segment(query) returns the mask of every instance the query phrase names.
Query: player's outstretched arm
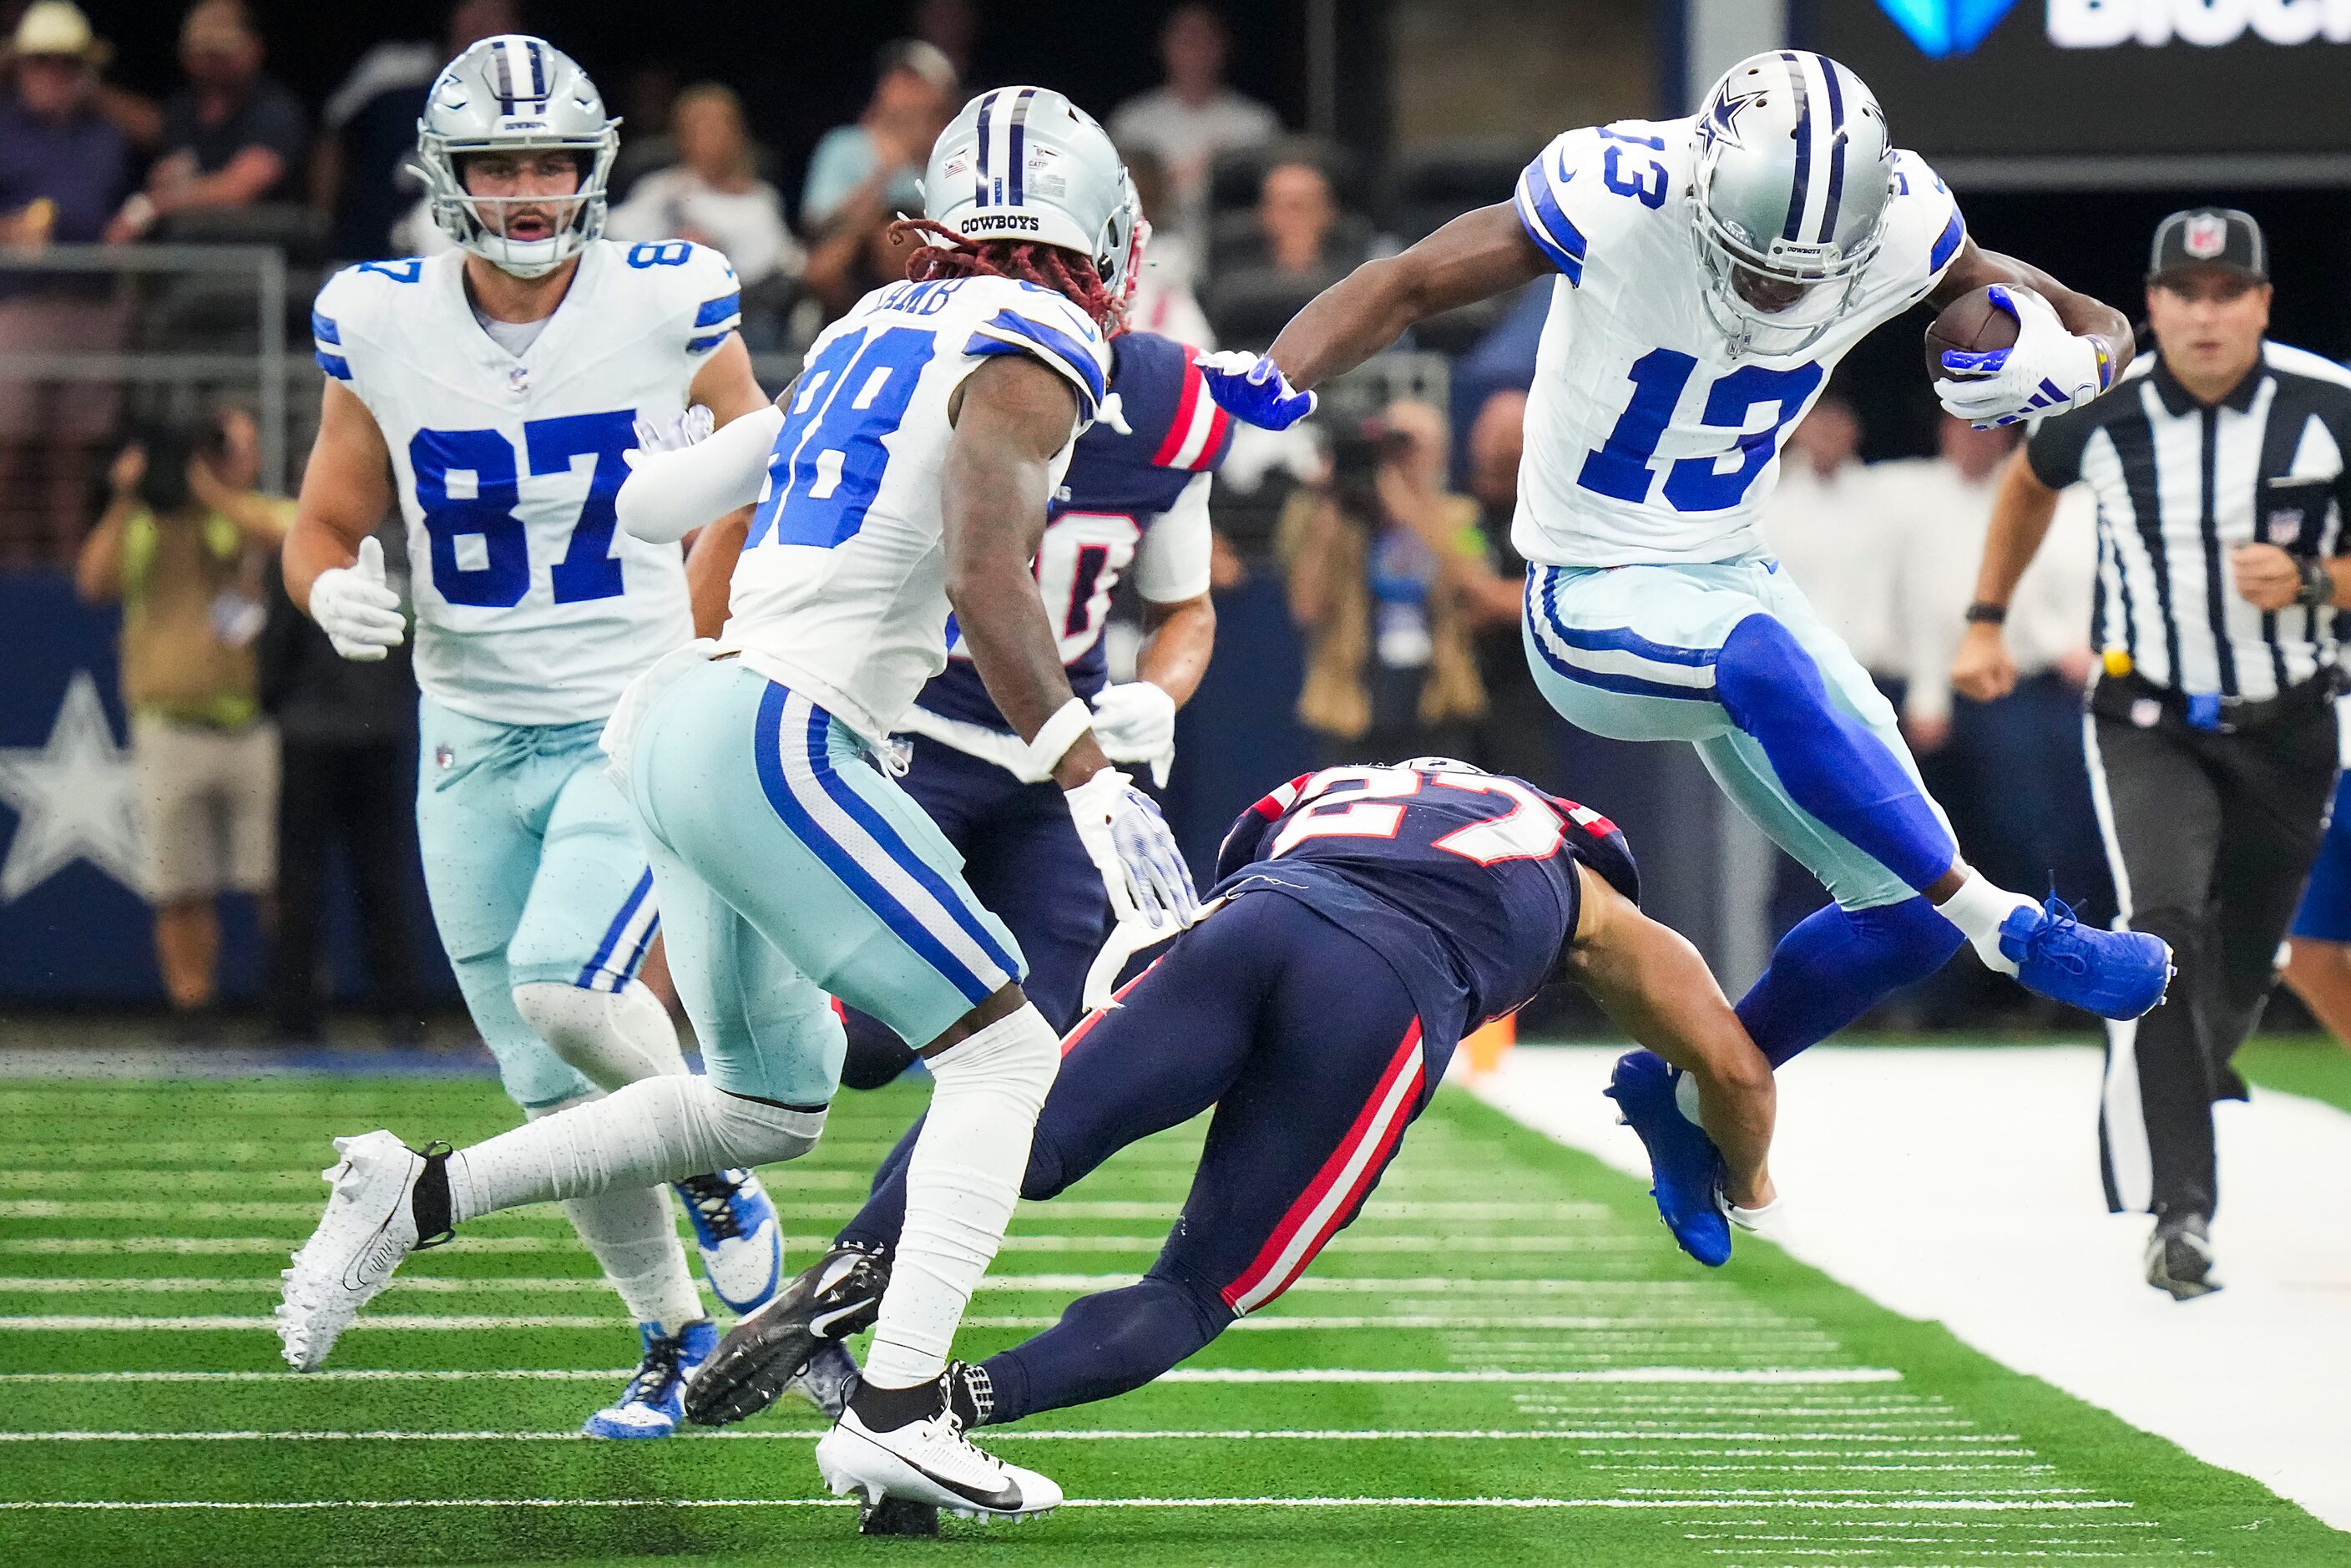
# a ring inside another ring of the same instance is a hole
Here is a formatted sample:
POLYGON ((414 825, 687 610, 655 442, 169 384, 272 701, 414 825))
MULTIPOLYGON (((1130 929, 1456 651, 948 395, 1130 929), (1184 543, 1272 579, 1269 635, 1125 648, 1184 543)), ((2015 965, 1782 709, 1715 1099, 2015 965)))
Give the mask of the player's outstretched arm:
POLYGON ((1682 935, 1650 918, 1588 866, 1577 866, 1583 898, 1575 936, 1569 949, 1567 972, 1632 1039, 1691 1074, 1698 1085, 1700 1121, 1724 1158, 1727 1196, 1740 1208, 1766 1207, 1775 1197, 1767 1165, 1776 1108, 1776 1088, 1771 1066, 1742 1026, 1702 956, 1682 935))
POLYGON ((1269 353, 1293 388, 1308 390, 1357 365, 1393 343, 1407 328, 1436 314, 1505 293, 1552 270, 1550 264, 1529 238, 1512 204, 1506 202, 1467 212, 1394 256, 1368 261, 1311 300, 1280 332, 1269 353))

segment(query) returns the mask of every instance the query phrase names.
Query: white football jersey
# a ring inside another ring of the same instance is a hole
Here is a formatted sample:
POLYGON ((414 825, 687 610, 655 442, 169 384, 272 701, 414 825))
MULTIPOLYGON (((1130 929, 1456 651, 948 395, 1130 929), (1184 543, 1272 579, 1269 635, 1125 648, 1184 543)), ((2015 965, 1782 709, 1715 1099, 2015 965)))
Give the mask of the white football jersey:
POLYGON ((1869 331, 1924 298, 1960 250, 1966 231, 1952 195, 1922 159, 1897 151, 1885 172, 1893 184, 1881 249, 1864 273, 1850 309, 1818 342, 1793 355, 1737 352, 1708 316, 1690 190, 1698 120, 1628 121, 1570 131, 1556 139, 1522 173, 1513 204, 1525 230, 1558 271, 1531 392, 1512 545, 1530 562, 1587 567, 1728 560, 1763 548, 1755 525, 1776 482, 1784 436, 1818 397, 1837 361, 1869 331))
POLYGON ((731 617, 721 641, 763 674, 801 694, 876 743, 896 729, 924 684, 946 667, 949 636, 941 502, 942 469, 951 434, 948 407, 955 387, 995 353, 1026 353, 1064 376, 1078 392, 1079 414, 1051 465, 1051 486, 1061 486, 1076 436, 1092 421, 1105 392, 1111 351, 1097 325, 1063 295, 1023 281, 978 277, 892 285, 869 295, 813 343, 791 395, 732 583, 731 617))
POLYGON ((464 715, 501 724, 546 725, 604 719, 632 676, 693 635, 681 550, 617 533, 614 503, 638 416, 665 421, 684 410, 693 378, 739 320, 739 287, 720 253, 681 241, 632 245, 599 241, 587 246, 564 301, 517 360, 475 319, 463 279, 464 252, 357 266, 333 276, 320 291, 312 321, 319 361, 367 404, 390 449, 413 561, 416 676, 424 694, 464 715))

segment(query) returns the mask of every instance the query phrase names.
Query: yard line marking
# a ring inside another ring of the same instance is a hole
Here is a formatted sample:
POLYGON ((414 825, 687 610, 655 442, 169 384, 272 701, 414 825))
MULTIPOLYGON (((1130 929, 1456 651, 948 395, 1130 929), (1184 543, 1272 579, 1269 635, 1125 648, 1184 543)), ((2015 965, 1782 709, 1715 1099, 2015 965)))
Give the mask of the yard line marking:
MULTIPOLYGON (((1154 1441, 1257 1441, 1373 1442, 1432 1440, 1489 1441, 1583 1441, 1604 1434, 1531 1429, 1384 1429, 1244 1428, 1202 1429, 1046 1428, 990 1432, 990 1440, 1154 1441)), ((554 1430, 436 1431, 401 1429, 55 1430, 0 1432, 0 1443, 205 1441, 413 1441, 596 1442, 576 1428, 554 1430)), ((1759 1469, 1991 1473, 2011 1477, 2051 1467, 1972 1464, 1771 1466, 1661 1465, 1616 1467, 1626 1469, 1681 1472, 1744 1471, 1759 1469)), ((826 1435, 827 1427, 681 1432, 687 1440, 815 1440, 826 1435)))
MULTIPOLYGON (((294 1187, 315 1182, 323 1193, 326 1185, 314 1169, 197 1169, 108 1168, 110 1182, 148 1183, 165 1187, 294 1187)), ((0 1190, 32 1192, 56 1188, 70 1191, 89 1182, 91 1172, 86 1169, 0 1169, 0 1190)), ((778 1180, 779 1189, 865 1190, 871 1183, 871 1173, 846 1168, 828 1169, 793 1170, 778 1180)))
MULTIPOLYGON (((1902 1375, 1894 1368, 1836 1368, 1810 1371, 1720 1369, 1654 1366, 1570 1371, 1480 1371, 1384 1369, 1278 1369, 1178 1367, 1162 1375, 1158 1382, 1205 1384, 1449 1384, 1762 1385, 1799 1386, 1900 1382, 1902 1375)), ((601 1381, 630 1376, 635 1369, 388 1369, 340 1368, 298 1375, 286 1370, 246 1371, 70 1371, 0 1374, 0 1384, 273 1382, 311 1384, 333 1381, 601 1381)), ((1649 1441, 1664 1435, 1646 1432, 1627 1435, 1649 1441)))
MULTIPOLYGON (((1591 1319, 1565 1314, 1534 1314, 1514 1317, 1403 1313, 1352 1316, 1265 1314, 1239 1319, 1229 1327, 1238 1332, 1339 1332, 1384 1329, 1439 1332, 1514 1326, 1534 1329, 1590 1330, 1591 1319)), ((22 1314, 0 1316, 0 1332, 193 1332, 275 1329, 274 1318, 258 1315, 22 1314)), ((429 1316, 392 1314, 360 1317, 345 1331, 395 1329, 410 1332, 475 1332, 538 1328, 607 1328, 622 1322, 618 1317, 539 1314, 459 1314, 429 1316)), ((987 1329, 1042 1330, 1061 1322, 1059 1315, 984 1314, 965 1316, 964 1326, 987 1329)), ((581 1283, 581 1289, 603 1289, 597 1281, 581 1283)))
MULTIPOLYGON (((136 1511, 186 1510, 248 1511, 419 1509, 599 1508, 654 1509, 846 1508, 853 1504, 843 1499, 672 1499, 486 1498, 331 1500, 0 1500, 0 1511, 136 1511)), ((1468 1509, 1549 1510, 1599 1509, 1660 1511, 1768 1508, 1822 1510, 1820 1502, 1782 1499, 1656 1500, 1646 1498, 1222 1497, 1184 1498, 1066 1499, 1061 1507, 1119 1509, 1220 1509, 1251 1507, 1303 1509, 1468 1509)), ((1856 1511, 2042 1511, 2128 1510, 2137 1505, 2121 1500, 1970 1498, 1946 1500, 1869 1498, 1835 1503, 1834 1508, 1856 1511)))
MULTIPOLYGON (((0 1254, 72 1256, 116 1253, 213 1254, 290 1252, 302 1239, 289 1233, 282 1237, 193 1238, 166 1236, 106 1237, 47 1237, 0 1239, 0 1254)), ((1325 1257, 1374 1252, 1437 1252, 1469 1254, 1562 1253, 1583 1250, 1587 1238, 1579 1235, 1461 1237, 1410 1234, 1355 1236, 1352 1230, 1342 1233, 1325 1251, 1325 1257)), ((998 1250, 1009 1252, 1156 1254, 1166 1244, 1165 1235, 1014 1234, 1007 1237, 998 1250)), ((574 1251, 585 1257, 585 1248, 566 1237, 464 1235, 448 1245, 454 1252, 574 1251)), ((1710 1281, 1574 1281, 1578 1291, 1596 1294, 1641 1294, 1647 1297, 1715 1291, 1710 1281)), ((832 1245, 830 1235, 787 1236, 787 1249, 823 1252, 832 1245)), ((1519 1282, 1504 1281, 1480 1282, 1514 1291, 1519 1282)), ((804 1218, 806 1209, 787 1204, 804 1218)))

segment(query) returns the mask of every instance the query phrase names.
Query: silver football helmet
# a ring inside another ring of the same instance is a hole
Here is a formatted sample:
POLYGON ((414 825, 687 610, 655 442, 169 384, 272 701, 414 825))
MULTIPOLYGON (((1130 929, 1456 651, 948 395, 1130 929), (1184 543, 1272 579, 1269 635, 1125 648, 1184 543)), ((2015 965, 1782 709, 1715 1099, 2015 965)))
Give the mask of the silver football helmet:
POLYGON ((434 83, 418 125, 418 172, 424 180, 434 220, 456 246, 519 277, 537 277, 549 272, 601 234, 607 213, 607 181, 619 147, 618 119, 608 117, 597 88, 575 61, 540 38, 508 34, 476 42, 450 63, 434 83), (579 188, 574 195, 486 197, 466 193, 458 163, 467 153, 571 150, 581 166, 579 188), (507 213, 526 204, 556 207, 560 214, 552 235, 520 241, 507 235, 507 213))
POLYGON ((1741 351, 1795 354, 1819 341, 1852 307, 1866 267, 1879 249, 1892 193, 1892 143, 1885 117, 1872 92, 1851 70, 1826 57, 1798 49, 1759 54, 1733 67, 1714 86, 1700 117, 1691 194, 1698 257, 1707 277, 1706 302, 1710 318, 1741 351))
POLYGON ((994 89, 971 99, 935 142, 922 183, 927 217, 969 240, 1027 239, 1078 252, 1091 262, 1113 301, 1123 300, 1134 253, 1139 204, 1118 153, 1100 124, 1057 90, 1018 85, 994 89))

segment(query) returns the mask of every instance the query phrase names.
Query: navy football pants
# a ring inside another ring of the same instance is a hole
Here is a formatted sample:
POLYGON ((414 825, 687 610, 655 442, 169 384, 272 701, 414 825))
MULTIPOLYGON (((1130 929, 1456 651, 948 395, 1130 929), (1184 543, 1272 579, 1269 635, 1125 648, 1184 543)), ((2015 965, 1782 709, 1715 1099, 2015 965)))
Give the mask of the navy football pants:
MULTIPOLYGON (((1410 993, 1377 952, 1289 895, 1261 891, 1242 895, 1182 937, 1122 993, 1123 1006, 1092 1015, 1069 1037, 1061 1071, 1038 1122, 1022 1197, 1050 1199, 1130 1144, 1216 1107, 1194 1183, 1165 1249, 1140 1283, 1079 1299, 1054 1327, 988 1360, 996 1422, 1112 1396, 1144 1385, 1206 1344, 1236 1318, 1268 1304, 1300 1277, 1327 1240, 1353 1218, 1445 1071, 1452 1043, 1428 1050, 1410 993)), ((884 1166, 867 1206, 841 1234, 841 1241, 893 1246, 904 1219, 904 1170, 913 1134, 884 1166)))
MULTIPOLYGON (((1010 928, 1028 967, 1022 990, 1054 1029, 1066 1031, 1078 1019, 1086 971, 1101 947, 1109 925, 1108 896, 1102 878, 1081 842, 1061 790, 1052 783, 1024 784, 999 767, 925 737, 913 737, 914 765, 901 783, 966 860, 963 875, 983 906, 1010 928)), ((851 1089, 876 1089, 897 1078, 914 1060, 914 1047, 864 1012, 844 1009, 848 1045, 841 1082, 851 1089)))

